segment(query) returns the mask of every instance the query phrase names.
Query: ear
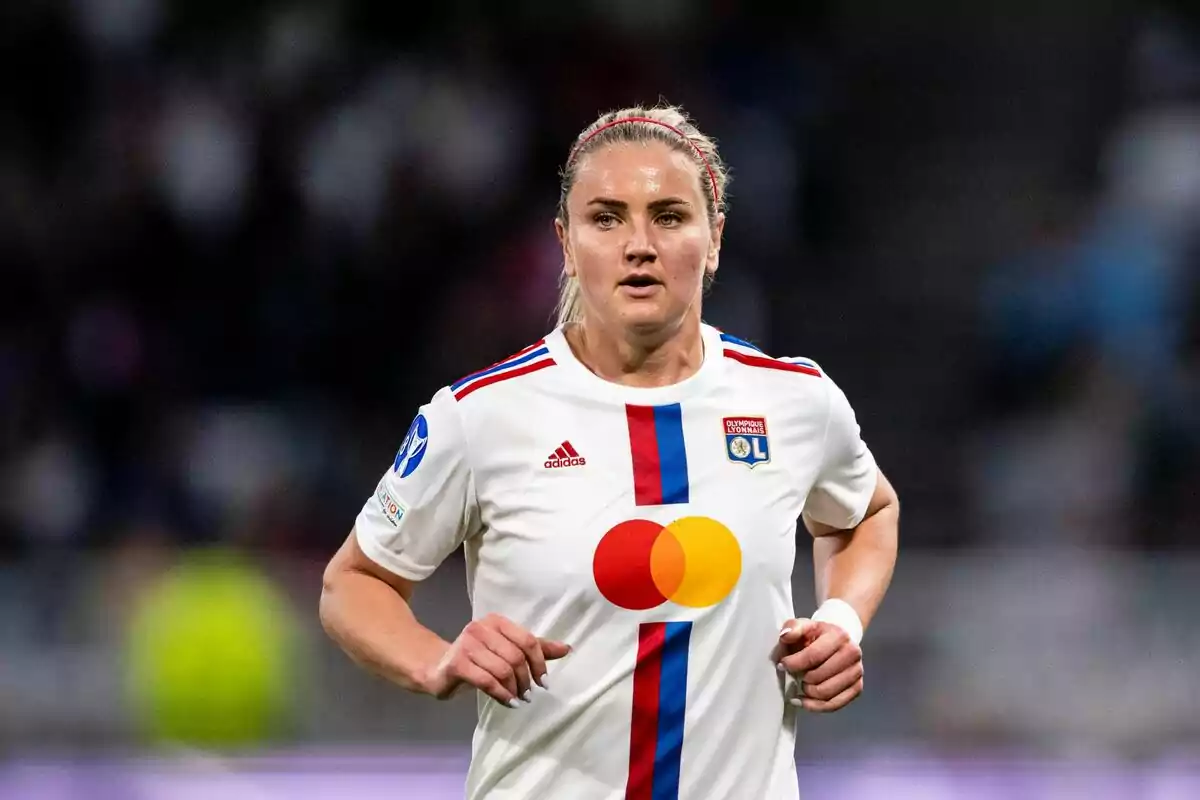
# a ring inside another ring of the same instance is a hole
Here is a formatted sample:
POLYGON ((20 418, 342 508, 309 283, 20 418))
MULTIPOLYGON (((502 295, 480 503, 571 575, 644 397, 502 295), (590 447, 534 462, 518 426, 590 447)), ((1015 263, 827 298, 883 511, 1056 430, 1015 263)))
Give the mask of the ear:
POLYGON ((556 218, 554 222, 556 234, 563 252, 564 268, 565 274, 569 277, 575 277, 575 267, 570 245, 567 225, 562 218, 556 218))
POLYGON ((719 265, 719 255, 725 221, 725 215, 719 212, 711 228, 711 237, 705 263, 705 272, 710 276, 715 275, 719 265))

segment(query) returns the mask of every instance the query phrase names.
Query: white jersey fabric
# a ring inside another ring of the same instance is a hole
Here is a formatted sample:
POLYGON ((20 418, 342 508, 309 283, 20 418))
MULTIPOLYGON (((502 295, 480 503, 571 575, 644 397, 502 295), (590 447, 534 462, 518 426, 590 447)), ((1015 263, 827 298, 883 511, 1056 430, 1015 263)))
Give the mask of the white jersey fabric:
POLYGON ((784 800, 799 797, 794 759, 795 708, 785 701, 785 682, 771 658, 783 622, 795 616, 790 585, 799 515, 842 529, 861 521, 876 484, 876 466, 844 394, 814 362, 771 358, 742 341, 705 324, 703 365, 687 380, 665 387, 631 388, 600 379, 575 358, 560 328, 507 360, 444 388, 420 409, 396 458, 356 520, 358 542, 369 557, 406 579, 423 580, 457 547, 465 547, 468 587, 475 618, 500 613, 537 635, 570 643, 573 653, 549 664, 548 691, 534 690, 531 703, 512 709, 481 694, 466 796, 471 800, 675 800, 784 800))

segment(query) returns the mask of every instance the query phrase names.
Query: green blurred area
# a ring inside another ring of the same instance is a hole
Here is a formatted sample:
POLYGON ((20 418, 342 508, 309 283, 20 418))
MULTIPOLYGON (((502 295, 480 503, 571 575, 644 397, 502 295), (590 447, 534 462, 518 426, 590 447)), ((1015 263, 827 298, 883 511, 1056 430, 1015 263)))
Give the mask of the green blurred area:
POLYGON ((128 635, 127 687, 140 733, 153 743, 175 743, 224 748, 256 745, 285 734, 292 721, 292 696, 296 689, 299 658, 296 620, 284 594, 251 560, 230 550, 218 549, 187 553, 137 599, 128 635))

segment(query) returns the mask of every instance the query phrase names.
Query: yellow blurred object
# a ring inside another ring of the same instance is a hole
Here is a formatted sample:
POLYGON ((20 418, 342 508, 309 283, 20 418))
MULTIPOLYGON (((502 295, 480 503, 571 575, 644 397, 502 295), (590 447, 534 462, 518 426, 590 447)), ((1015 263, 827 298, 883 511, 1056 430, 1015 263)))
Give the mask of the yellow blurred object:
POLYGON ((128 687, 140 730, 155 742, 215 747, 234 747, 258 744, 281 732, 292 709, 296 632, 291 605, 272 581, 246 558, 222 550, 188 554, 137 600, 130 629, 128 687))

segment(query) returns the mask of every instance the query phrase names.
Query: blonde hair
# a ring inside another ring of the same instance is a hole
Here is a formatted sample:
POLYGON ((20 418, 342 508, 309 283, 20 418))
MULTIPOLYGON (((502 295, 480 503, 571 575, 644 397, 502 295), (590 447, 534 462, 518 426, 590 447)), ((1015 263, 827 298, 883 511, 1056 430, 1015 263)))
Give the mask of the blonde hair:
MULTIPOLYGON (((697 166, 707 199, 706 210, 711 223, 726 209, 726 191, 730 179, 728 169, 721 159, 714 140, 700 131, 680 106, 660 104, 652 107, 635 106, 605 113, 588 126, 577 136, 561 174, 558 217, 565 228, 569 222, 567 199, 577 177, 577 166, 584 155, 615 142, 635 142, 660 141, 689 156, 697 166)), ((567 275, 564 271, 560 278, 559 297, 556 309, 558 325, 581 321, 583 309, 578 280, 567 275)))

